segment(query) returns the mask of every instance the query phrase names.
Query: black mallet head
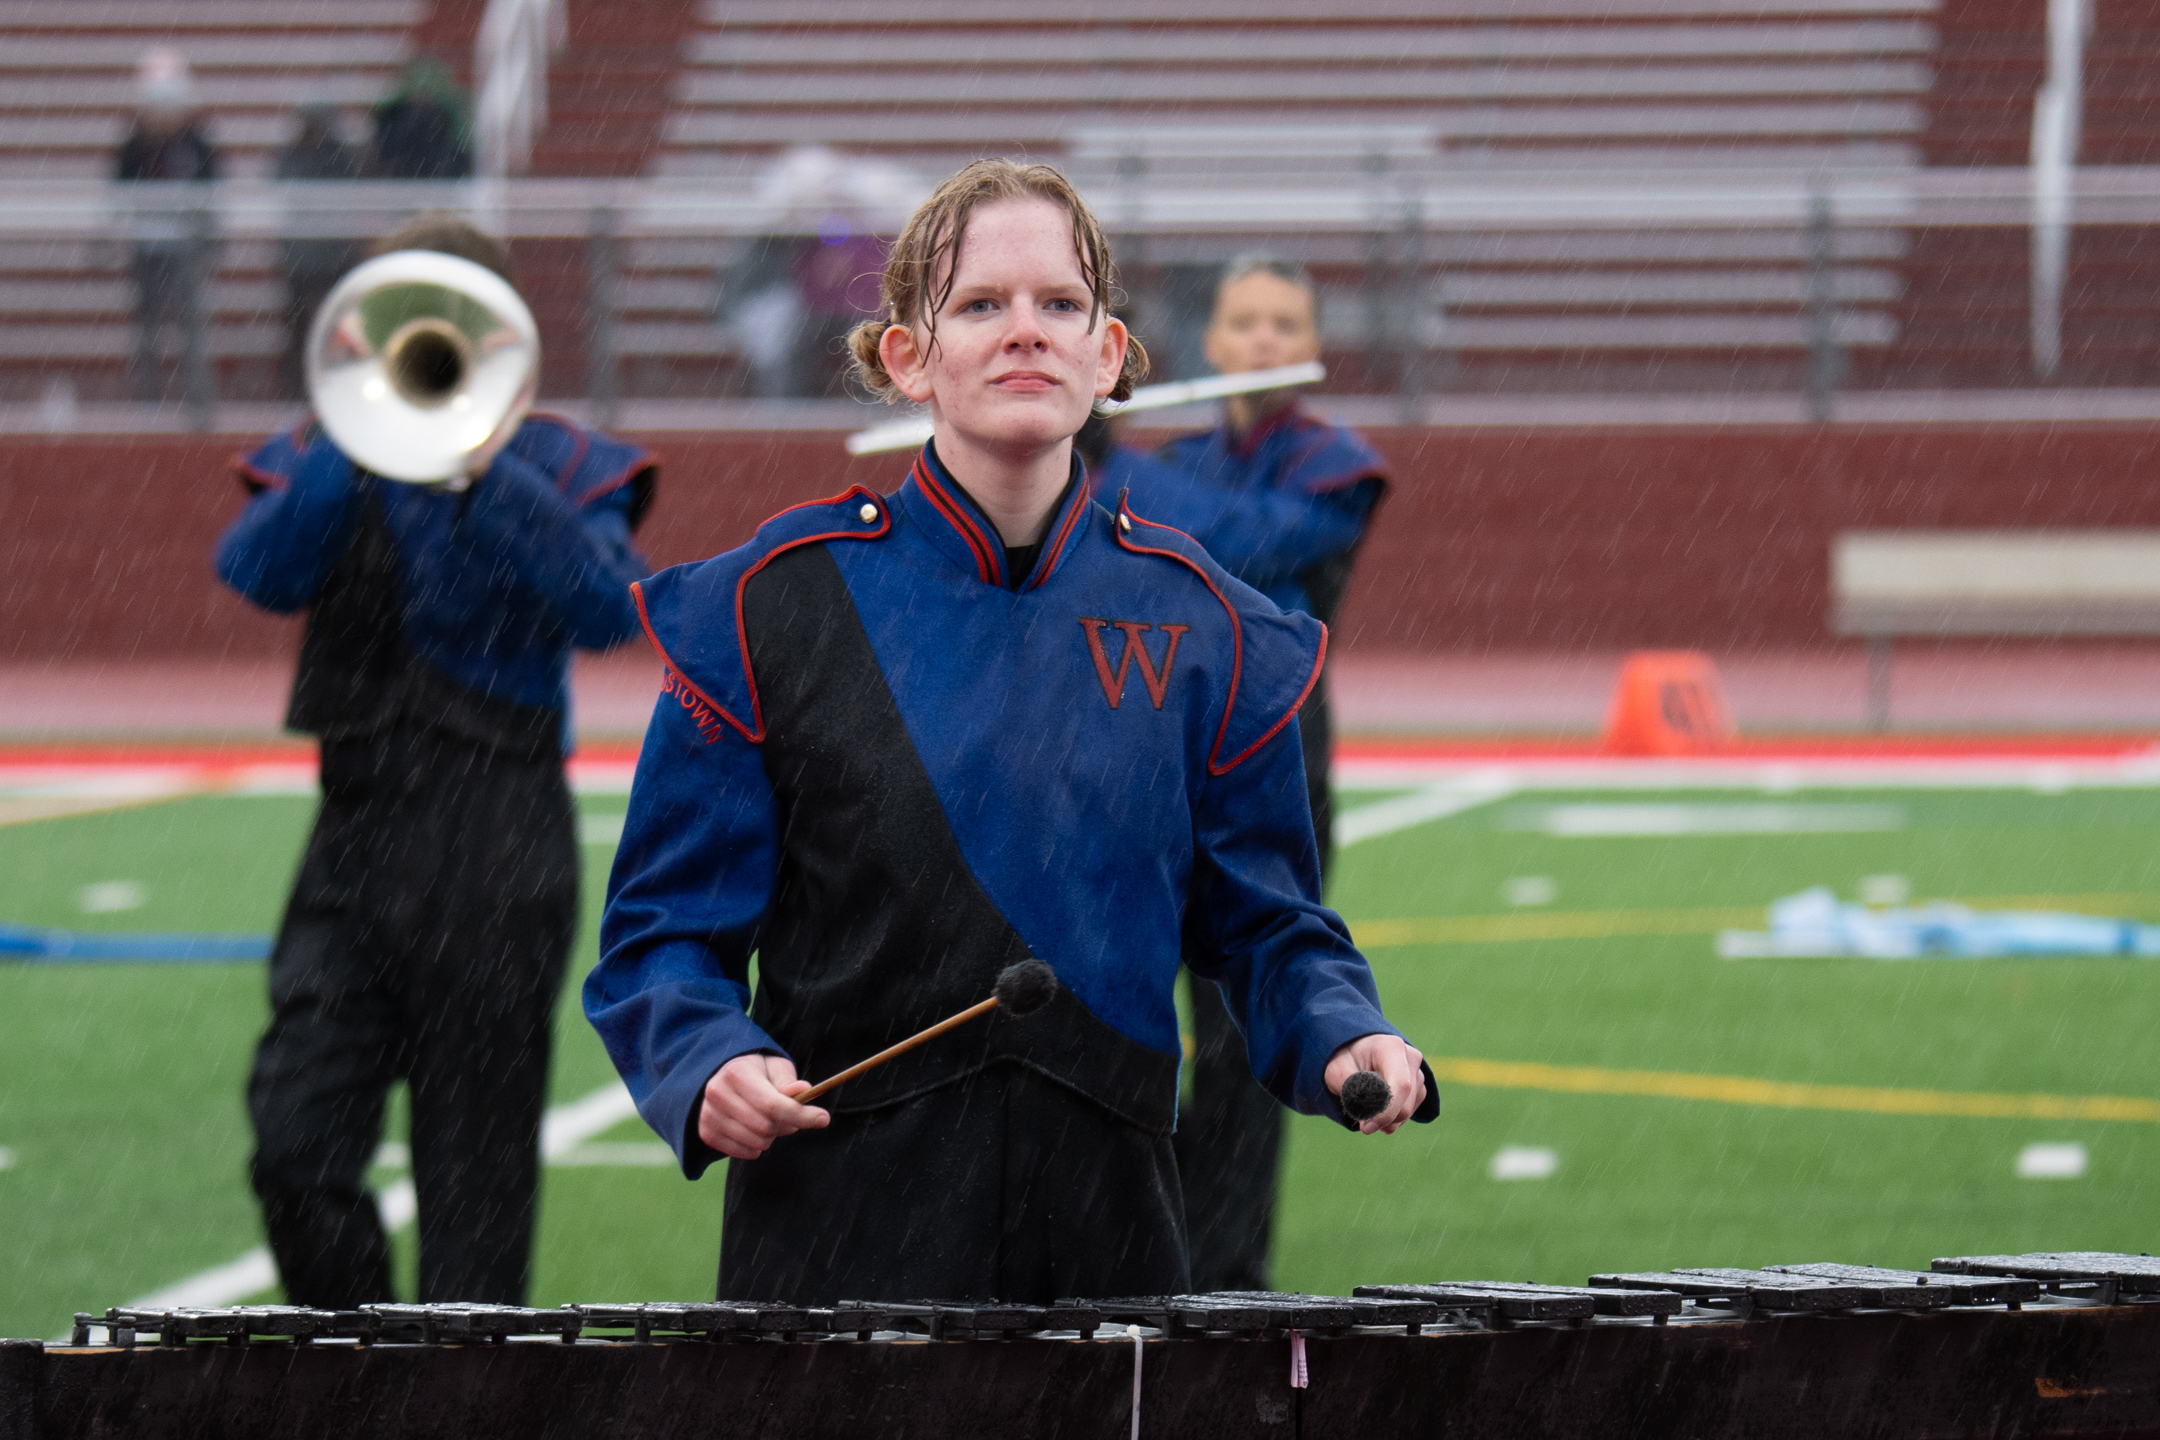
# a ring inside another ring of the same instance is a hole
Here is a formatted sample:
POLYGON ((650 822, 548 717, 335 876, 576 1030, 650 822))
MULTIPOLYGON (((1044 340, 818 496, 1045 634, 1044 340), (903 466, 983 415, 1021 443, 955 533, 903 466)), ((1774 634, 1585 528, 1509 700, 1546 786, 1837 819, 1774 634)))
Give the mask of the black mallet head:
POLYGON ((1059 987, 1057 979, 1051 967, 1039 959, 1029 958, 1007 967, 998 975, 993 993, 1001 1009, 1015 1017, 1024 1017, 1044 1007, 1053 999, 1059 987))
POLYGON ((1387 1082, 1376 1071, 1362 1070, 1353 1074, 1343 1083, 1339 1095, 1339 1101, 1345 1116, 1353 1122, 1361 1124, 1374 1119, 1387 1110, 1392 1102, 1392 1091, 1387 1082))

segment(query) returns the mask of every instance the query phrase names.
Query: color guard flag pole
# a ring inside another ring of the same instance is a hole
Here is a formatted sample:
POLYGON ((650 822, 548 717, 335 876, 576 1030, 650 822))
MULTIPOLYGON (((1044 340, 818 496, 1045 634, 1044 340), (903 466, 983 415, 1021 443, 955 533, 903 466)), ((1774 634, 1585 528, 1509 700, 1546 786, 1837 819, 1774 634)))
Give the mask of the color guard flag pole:
MULTIPOLYGON (((1123 415, 1222 398, 1226 396, 1317 383, 1325 379, 1325 367, 1316 361, 1255 371, 1137 388, 1127 402, 1102 402, 1098 408, 1106 415, 1123 415)), ((856 456, 919 448, 931 438, 932 427, 926 414, 874 426, 850 435, 845 443, 848 454, 856 456)))

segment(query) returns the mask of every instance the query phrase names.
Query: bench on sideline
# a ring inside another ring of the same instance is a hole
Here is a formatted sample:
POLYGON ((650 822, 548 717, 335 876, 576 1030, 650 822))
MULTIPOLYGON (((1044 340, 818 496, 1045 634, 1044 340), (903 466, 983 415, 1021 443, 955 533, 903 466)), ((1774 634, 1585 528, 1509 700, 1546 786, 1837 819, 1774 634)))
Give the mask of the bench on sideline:
POLYGON ((2160 529, 2102 530, 1853 531, 1836 536, 1831 551, 1832 632, 1865 639, 1869 649, 1869 715, 1874 729, 1887 728, 1890 716, 1891 646, 1897 638, 2160 637, 2160 529))

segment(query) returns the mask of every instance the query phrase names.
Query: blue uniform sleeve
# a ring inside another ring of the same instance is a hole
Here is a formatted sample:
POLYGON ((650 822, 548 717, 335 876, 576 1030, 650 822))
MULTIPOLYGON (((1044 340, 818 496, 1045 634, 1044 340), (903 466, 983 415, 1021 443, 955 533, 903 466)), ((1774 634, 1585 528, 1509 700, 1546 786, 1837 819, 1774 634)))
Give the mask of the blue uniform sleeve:
POLYGON ((704 1084, 719 1067, 743 1053, 786 1053, 749 1018, 749 964, 775 883, 778 840, 773 798, 758 748, 727 727, 701 729, 674 674, 659 700, 641 751, 600 927, 601 961, 584 982, 583 1006, 648 1124, 675 1150, 685 1174, 694 1180, 718 1157, 695 1133, 704 1084))
POLYGON ((1105 488, 1113 497, 1118 486, 1128 487, 1134 514, 1182 531, 1196 539, 1224 569, 1264 592, 1356 546, 1382 489, 1375 477, 1320 491, 1258 486, 1236 489, 1208 484, 1171 466, 1125 450, 1106 469, 1105 488))
POLYGON ((354 465, 326 438, 319 438, 296 458, 282 437, 264 448, 281 468, 273 472, 249 463, 245 472, 263 486, 227 530, 216 549, 215 564, 219 578, 259 608, 287 615, 311 604, 341 553, 356 487, 354 465))
POLYGON ((1321 903, 1317 847, 1312 827, 1300 747, 1294 721, 1235 768, 1208 781, 1196 818, 1193 901, 1188 913, 1188 962, 1198 975, 1222 983, 1232 1015, 1240 1018, 1254 1075, 1269 1092, 1297 1111, 1343 1119, 1339 1103, 1324 1087, 1325 1066, 1338 1048, 1368 1034, 1400 1034, 1383 1016, 1371 972, 1339 916, 1321 903))
POLYGON ((547 473, 507 448, 473 487, 461 521, 471 540, 510 570, 577 647, 595 650, 610 649, 635 635, 639 620, 627 587, 649 571, 630 539, 626 492, 602 497, 583 509, 561 493, 547 473))

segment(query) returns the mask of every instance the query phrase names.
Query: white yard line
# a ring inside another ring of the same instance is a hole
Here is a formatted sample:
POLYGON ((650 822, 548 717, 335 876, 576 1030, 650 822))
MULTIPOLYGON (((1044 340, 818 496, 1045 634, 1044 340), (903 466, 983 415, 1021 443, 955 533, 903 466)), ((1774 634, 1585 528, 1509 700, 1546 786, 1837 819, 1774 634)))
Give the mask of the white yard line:
POLYGON ((1454 815, 1512 794, 1517 786, 1511 770, 1503 768, 1484 768, 1433 783, 1411 793, 1351 809, 1336 817, 1333 836, 1338 847, 1345 847, 1454 815))
MULTIPOLYGON (((1876 759, 1840 757, 1809 757, 1769 760, 1708 757, 1684 759, 1510 759, 1504 770, 1517 790, 1756 790, 1779 795, 1807 789, 2009 789, 2051 794, 2078 789, 2160 788, 2160 764, 2148 753, 2119 758, 1965 757, 1876 759)), ((1340 787, 1367 789, 1444 785, 1494 773, 1496 767, 1458 759, 1352 759, 1336 761, 1332 779, 1340 787)))
MULTIPOLYGON (((274 1286, 279 1278, 268 1247, 257 1246, 229 1262, 185 1278, 175 1284, 128 1302, 129 1308, 164 1309, 187 1307, 211 1308, 229 1305, 274 1286)), ((636 1108, 626 1088, 618 1080, 579 1099, 549 1109, 543 1120, 541 1147, 543 1161, 555 1161, 570 1155, 588 1140, 637 1115, 636 1108)), ((417 1208, 415 1188, 409 1178, 395 1182, 378 1193, 378 1205, 386 1231, 396 1233, 414 1220, 417 1208)), ((51 1343, 67 1343, 64 1337, 51 1343)))
MULTIPOLYGON (((33 806, 96 802, 92 808, 108 808, 209 794, 252 796, 314 796, 319 792, 317 767, 313 761, 275 761, 233 766, 190 762, 131 764, 59 763, 0 764, 0 803, 23 809, 27 818, 44 818, 30 813, 33 806)), ((629 791, 635 765, 625 761, 571 759, 566 768, 572 790, 581 795, 624 795, 629 791)))

